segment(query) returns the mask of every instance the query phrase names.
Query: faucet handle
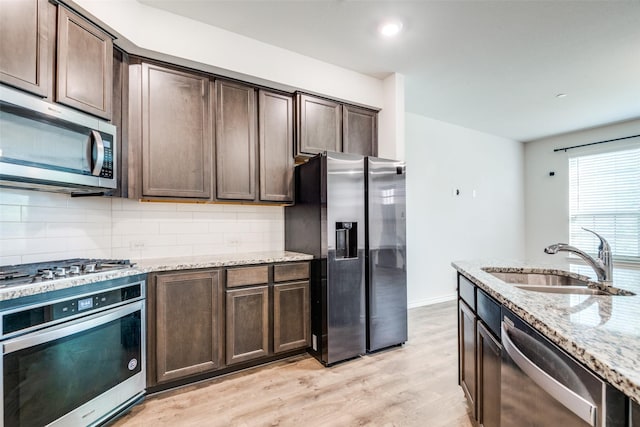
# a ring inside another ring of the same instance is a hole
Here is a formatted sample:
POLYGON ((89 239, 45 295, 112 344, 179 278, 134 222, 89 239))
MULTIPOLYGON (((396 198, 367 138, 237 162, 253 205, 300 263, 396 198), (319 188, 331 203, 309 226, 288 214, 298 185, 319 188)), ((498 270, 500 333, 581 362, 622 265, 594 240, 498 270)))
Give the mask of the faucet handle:
POLYGON ((600 241, 599 250, 601 252, 605 251, 606 252, 610 252, 610 246, 606 239, 605 240, 602 236, 595 232, 591 230, 584 227, 582 227, 582 229, 593 234, 597 237, 598 237, 600 241))

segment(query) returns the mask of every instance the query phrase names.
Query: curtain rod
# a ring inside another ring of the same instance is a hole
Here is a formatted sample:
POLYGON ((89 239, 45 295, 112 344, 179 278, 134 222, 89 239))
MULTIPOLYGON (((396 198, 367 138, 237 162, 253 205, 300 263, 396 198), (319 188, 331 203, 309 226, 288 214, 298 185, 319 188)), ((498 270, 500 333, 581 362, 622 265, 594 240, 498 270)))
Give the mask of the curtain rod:
POLYGON ((555 152, 562 151, 566 152, 568 150, 583 147, 600 144, 611 142, 628 139, 633 138, 640 137, 640 134, 636 135, 634 135, 630 136, 607 140, 596 142, 578 145, 563 148, 559 148, 552 150, 555 152))

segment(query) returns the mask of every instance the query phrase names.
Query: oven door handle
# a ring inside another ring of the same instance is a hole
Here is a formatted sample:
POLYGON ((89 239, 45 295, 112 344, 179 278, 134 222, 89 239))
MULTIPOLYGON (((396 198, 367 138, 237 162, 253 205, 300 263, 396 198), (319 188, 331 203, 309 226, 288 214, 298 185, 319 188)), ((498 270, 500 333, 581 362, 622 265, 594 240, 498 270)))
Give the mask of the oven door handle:
POLYGON ((597 407, 587 400, 551 376, 523 354, 521 350, 514 344, 509 335, 509 329, 515 327, 508 325, 503 321, 501 326, 502 334, 503 348, 517 366, 534 382, 543 390, 573 413, 591 426, 596 426, 596 415, 597 407))
POLYGON ((33 332, 24 336, 14 338, 3 343, 3 354, 9 354, 24 349, 82 332, 113 321, 137 311, 142 311, 141 319, 144 321, 143 317, 144 313, 144 300, 140 300, 133 303, 125 305, 88 316, 79 318, 67 323, 61 324, 33 332))

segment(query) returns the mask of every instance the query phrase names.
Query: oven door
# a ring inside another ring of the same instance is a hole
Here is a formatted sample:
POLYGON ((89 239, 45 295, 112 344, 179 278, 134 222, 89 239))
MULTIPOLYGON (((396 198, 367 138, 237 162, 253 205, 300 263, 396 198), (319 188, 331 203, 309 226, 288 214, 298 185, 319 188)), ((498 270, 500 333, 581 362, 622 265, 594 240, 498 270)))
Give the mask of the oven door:
POLYGON ((2 362, 3 377, 2 382, 3 418, 5 426, 65 425, 82 426, 102 422, 140 398, 144 392, 145 383, 144 312, 144 300, 133 303, 44 329, 4 342, 2 362))

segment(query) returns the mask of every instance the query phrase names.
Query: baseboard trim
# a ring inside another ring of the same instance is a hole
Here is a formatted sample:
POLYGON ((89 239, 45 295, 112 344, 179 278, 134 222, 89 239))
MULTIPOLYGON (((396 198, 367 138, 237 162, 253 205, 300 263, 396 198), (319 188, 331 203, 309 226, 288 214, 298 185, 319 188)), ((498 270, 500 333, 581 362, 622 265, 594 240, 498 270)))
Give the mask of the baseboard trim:
POLYGON ((424 306, 436 304, 449 301, 455 300, 457 297, 457 293, 453 293, 451 294, 443 295, 437 297, 411 301, 408 302, 408 309, 424 306))

